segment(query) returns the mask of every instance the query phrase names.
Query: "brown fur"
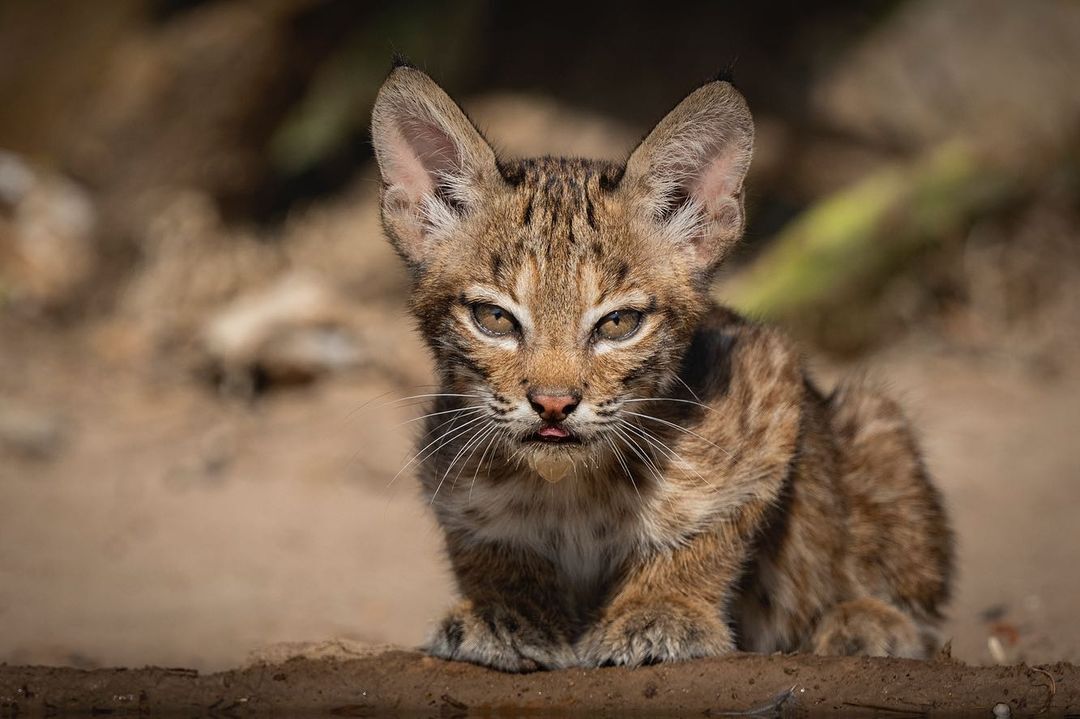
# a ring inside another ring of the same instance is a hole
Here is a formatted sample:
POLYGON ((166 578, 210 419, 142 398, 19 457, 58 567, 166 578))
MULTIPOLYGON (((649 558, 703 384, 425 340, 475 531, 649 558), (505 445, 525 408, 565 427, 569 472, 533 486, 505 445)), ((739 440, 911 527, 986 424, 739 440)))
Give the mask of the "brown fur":
POLYGON ((372 127, 382 179, 385 230, 412 272, 412 310, 437 362, 441 385, 417 459, 422 486, 441 524, 462 600, 437 627, 428 648, 434 655, 516 671, 577 665, 638 664, 720 654, 734 649, 926 656, 950 582, 951 540, 938 494, 929 482, 908 425, 895 404, 866 384, 848 383, 826 398, 808 380, 798 352, 784 336, 711 304, 706 293, 711 274, 743 230, 742 181, 749 163, 754 128, 742 97, 726 82, 707 83, 672 111, 622 165, 557 157, 502 163, 460 110, 426 75, 407 66, 392 71, 377 100, 372 127), (551 445, 525 442, 541 424, 526 398, 530 390, 581 396, 580 406, 564 421, 582 443, 551 445), (606 343, 590 332, 594 322, 611 309, 642 312, 642 325, 626 340, 606 343), (488 337, 472 319, 476 303, 498 304, 515 315, 520 329, 508 336, 488 337))

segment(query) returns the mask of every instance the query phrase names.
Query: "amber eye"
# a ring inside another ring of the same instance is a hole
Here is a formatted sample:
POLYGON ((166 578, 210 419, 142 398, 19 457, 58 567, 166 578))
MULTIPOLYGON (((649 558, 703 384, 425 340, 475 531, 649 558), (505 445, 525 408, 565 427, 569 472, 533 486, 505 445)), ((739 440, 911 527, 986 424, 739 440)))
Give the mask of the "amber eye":
POLYGON ((640 325, 642 318, 642 312, 627 309, 611 312, 600 320, 595 327, 596 336, 602 339, 615 341, 626 339, 632 335, 640 325))
POLYGON ((500 336, 507 335, 515 331, 518 325, 512 314, 497 305, 480 303, 472 306, 473 318, 482 331, 494 336, 500 336))

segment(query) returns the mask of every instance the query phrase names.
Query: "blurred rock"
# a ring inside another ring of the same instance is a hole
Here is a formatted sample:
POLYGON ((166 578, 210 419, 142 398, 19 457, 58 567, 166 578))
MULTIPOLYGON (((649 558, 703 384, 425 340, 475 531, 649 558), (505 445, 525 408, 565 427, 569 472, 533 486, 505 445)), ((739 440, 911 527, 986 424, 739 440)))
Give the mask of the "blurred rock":
POLYGON ((53 459, 62 448, 66 435, 62 421, 54 415, 34 408, 15 406, 6 400, 0 403, 0 447, 25 457, 40 460, 53 459))
MULTIPOLYGON (((361 328, 371 327, 373 336, 385 337, 391 331, 395 342, 415 351, 410 322, 400 321, 407 282, 400 262, 383 237, 379 223, 377 197, 368 183, 360 183, 354 191, 293 216, 279 231, 258 231, 225 225, 210 197, 193 192, 167 194, 160 201, 160 210, 140 244, 145 251, 121 297, 119 316, 101 340, 129 357, 139 357, 167 373, 185 372, 193 366, 209 370, 212 378, 242 395, 265 383, 276 384, 311 381, 321 375, 365 363, 361 328)), ((415 378, 417 361, 411 358, 402 370, 396 359, 379 363, 381 370, 393 377, 415 378)), ((380 354, 385 357, 397 354, 393 346, 380 354)))
POLYGON ((290 383, 309 381, 322 374, 355 366, 362 361, 363 352, 357 337, 349 325, 348 307, 325 282, 307 274, 291 272, 266 289, 242 296, 209 318, 201 334, 203 347, 226 386, 243 388, 253 382, 290 383))
POLYGON ((920 0, 903 4, 860 43, 835 63, 830 71, 811 91, 814 108, 827 124, 877 144, 915 149, 961 136, 978 139, 1009 153, 1051 152, 1075 138, 1080 109, 1076 70, 1080 65, 1080 4, 1058 0, 920 0))
POLYGON ((97 215, 94 205, 85 191, 67 178, 31 165, 17 155, 0 151, 0 304, 9 303, 30 311, 59 310, 69 306, 95 269, 97 261, 95 235, 97 215))
POLYGON ((137 231, 150 214, 143 202, 147 193, 169 188, 197 187, 221 203, 242 202, 266 167, 260 146, 269 133, 281 99, 279 86, 287 77, 288 48, 284 39, 288 15, 281 10, 288 2, 264 3, 267 8, 244 2, 203 3, 159 26, 149 26, 128 35, 114 47, 97 91, 88 103, 77 133, 71 133, 64 155, 78 173, 102 189, 104 207, 113 237, 120 238, 137 231))
POLYGON ((212 199, 199 192, 179 192, 159 198, 155 218, 140 241, 143 254, 121 296, 119 309, 122 321, 135 325, 147 352, 168 353, 193 349, 206 316, 240 295, 267 285, 288 265, 277 244, 261 241, 253 232, 225 227, 212 199))
POLYGON ((1004 218, 988 218, 976 223, 965 237, 956 262, 940 263, 939 282, 950 292, 966 299, 962 305, 950 308, 942 328, 953 341, 965 348, 1017 360, 1039 375, 1046 376, 1065 370, 1080 349, 1080 325, 1074 320, 1080 313, 1080 242, 1080 208, 1075 199, 1080 196, 1080 180, 1069 171, 1045 178, 1033 199, 1004 218))
POLYGON ((527 157, 551 155, 605 159, 621 159, 627 157, 640 137, 633 129, 605 116, 573 108, 544 97, 522 94, 494 94, 477 97, 464 103, 465 109, 501 154, 507 157, 527 157))
POLYGON ((315 272, 332 280, 352 300, 365 303, 384 302, 398 306, 403 305, 407 292, 407 278, 401 262, 383 235, 379 213, 379 205, 376 180, 366 178, 341 196, 309 208, 290 217, 282 231, 281 246, 291 266, 315 272))
POLYGON ((310 660, 323 659, 346 660, 368 657, 388 651, 400 650, 402 648, 385 644, 373 644, 345 638, 338 638, 316 642, 278 642, 250 652, 246 661, 246 666, 267 665, 277 665, 292 660, 301 658, 310 660))

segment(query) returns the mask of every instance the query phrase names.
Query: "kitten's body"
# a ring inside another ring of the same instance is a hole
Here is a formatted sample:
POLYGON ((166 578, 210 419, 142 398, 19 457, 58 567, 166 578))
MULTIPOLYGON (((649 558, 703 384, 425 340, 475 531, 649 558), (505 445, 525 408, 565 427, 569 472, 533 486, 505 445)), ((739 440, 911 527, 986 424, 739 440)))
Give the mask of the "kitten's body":
POLYGON ((807 380, 798 353, 783 336, 708 303, 708 277, 742 229, 741 186, 753 131, 742 100, 725 82, 706 85, 673 111, 622 167, 579 160, 543 159, 502 165, 452 102, 420 72, 404 67, 392 73, 375 108, 375 140, 384 179, 384 223, 414 275, 413 310, 436 358, 443 384, 420 456, 422 484, 445 534, 462 601, 439 626, 429 647, 434 654, 510 669, 674 660, 744 649, 921 656, 929 651, 950 571, 950 538, 937 494, 926 477, 907 424, 894 404, 865 386, 846 385, 826 399, 807 380), (638 321, 628 333, 613 339, 598 332, 613 315, 616 323, 638 321), (536 441, 541 429, 575 443, 536 441), (536 417, 554 396, 569 404, 536 417))

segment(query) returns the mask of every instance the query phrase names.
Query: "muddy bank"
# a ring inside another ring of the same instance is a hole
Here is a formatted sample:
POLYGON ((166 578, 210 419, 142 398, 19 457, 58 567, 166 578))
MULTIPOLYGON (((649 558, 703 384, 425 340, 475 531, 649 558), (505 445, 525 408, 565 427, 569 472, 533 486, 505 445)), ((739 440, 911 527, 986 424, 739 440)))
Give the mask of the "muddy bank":
POLYGON ((367 716, 388 712, 436 716, 515 715, 526 713, 622 715, 627 713, 720 716, 736 713, 777 714, 909 715, 970 713, 988 716, 996 703, 1008 704, 1013 716, 1062 716, 1080 713, 1080 667, 1064 663, 1035 667, 1023 666, 977 667, 949 661, 921 662, 908 660, 745 655, 636 669, 570 670, 522 675, 504 674, 465 664, 441 662, 413 652, 392 650, 346 661, 303 658, 206 675, 188 669, 112 669, 87 671, 65 668, 0 666, 0 716, 40 716, 62 714, 156 715, 182 711, 185 715, 246 716, 297 712, 341 716, 367 716))

